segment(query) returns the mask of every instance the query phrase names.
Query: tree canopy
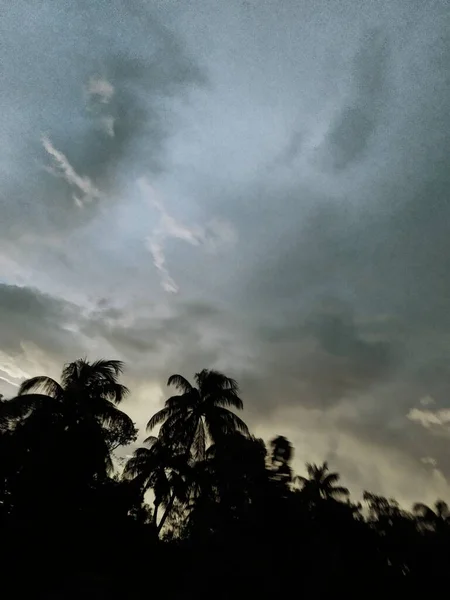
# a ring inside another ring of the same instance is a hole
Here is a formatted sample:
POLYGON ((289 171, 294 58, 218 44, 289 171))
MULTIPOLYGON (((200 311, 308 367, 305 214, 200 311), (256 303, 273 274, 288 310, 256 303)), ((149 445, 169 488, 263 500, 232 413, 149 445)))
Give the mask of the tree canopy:
POLYGON ((36 589, 47 597, 105 593, 111 596, 130 596, 152 587, 162 590, 163 597, 211 598, 288 595, 301 578, 301 591, 321 597, 334 593, 357 593, 361 581, 370 582, 372 592, 408 592, 445 581, 444 561, 450 548, 450 508, 440 499, 431 507, 419 502, 410 511, 392 499, 366 491, 361 501, 353 501, 339 474, 330 469, 328 463, 306 463, 305 474, 294 474, 294 447, 284 435, 274 435, 268 444, 253 435, 236 412, 244 409, 236 380, 214 370, 205 369, 195 375, 193 385, 183 375, 172 375, 167 382, 178 391, 147 422, 151 435, 138 444, 138 431, 124 409, 129 391, 120 381, 124 364, 115 360, 88 361, 81 358, 64 366, 59 382, 47 376, 37 376, 23 382, 16 397, 0 400, 0 521, 4 592, 9 587, 17 595, 36 589))

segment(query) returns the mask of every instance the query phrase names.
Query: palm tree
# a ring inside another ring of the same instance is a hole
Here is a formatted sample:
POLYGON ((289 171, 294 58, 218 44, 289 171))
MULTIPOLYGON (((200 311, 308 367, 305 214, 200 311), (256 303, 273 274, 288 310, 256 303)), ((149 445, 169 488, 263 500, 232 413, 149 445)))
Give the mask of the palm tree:
POLYGON ((158 534, 163 526, 168 515, 168 511, 165 512, 159 524, 157 522, 159 506, 167 507, 173 494, 175 498, 184 499, 186 487, 183 475, 185 470, 185 456, 174 455, 171 446, 165 443, 162 438, 151 436, 144 440, 146 447, 137 448, 126 464, 124 471, 124 478, 133 480, 139 486, 142 496, 147 490, 152 489, 154 494, 153 524, 158 534))
MULTIPOLYGON (((159 436, 176 456, 184 456, 187 465, 191 460, 204 460, 208 442, 218 444, 228 435, 240 432, 245 436, 249 435, 247 425, 227 407, 232 407, 239 410, 243 409, 243 403, 238 394, 238 386, 236 381, 214 370, 203 370, 195 375, 196 388, 190 382, 178 373, 168 378, 168 385, 173 385, 182 393, 171 397, 165 402, 165 406, 152 417, 146 426, 149 431, 161 424, 159 436)), ((158 528, 159 532, 167 517, 177 496, 172 492, 158 528)))
POLYGON ((426 528, 430 528, 435 530, 449 525, 450 521, 450 510, 448 504, 441 500, 437 500, 434 506, 434 510, 428 506, 422 503, 416 503, 413 507, 413 511, 419 522, 422 525, 426 528))
POLYGON ((277 487, 282 494, 284 494, 289 490, 289 486, 292 480, 292 469, 290 465, 293 455, 293 446, 285 436, 277 435, 270 443, 271 450, 269 467, 272 481, 277 487))
POLYGON ((95 451, 96 456, 85 456, 96 464, 96 469, 104 474, 111 468, 111 452, 119 445, 125 444, 135 439, 136 431, 132 420, 116 407, 128 393, 128 389, 117 381, 123 369, 123 362, 115 360, 101 360, 91 363, 83 359, 79 359, 64 366, 60 383, 47 376, 38 376, 24 381, 21 385, 17 396, 1 405, 2 418, 7 420, 16 434, 20 434, 25 444, 30 443, 37 436, 42 440, 44 430, 54 433, 59 432, 60 438, 69 439, 78 446, 75 451, 79 457, 83 450, 95 451))
POLYGON ((345 487, 334 485, 339 481, 340 477, 338 473, 333 472, 329 472, 328 464, 325 462, 320 466, 308 463, 306 465, 308 477, 296 476, 295 480, 300 484, 302 492, 306 494, 307 498, 311 501, 316 502, 320 500, 335 500, 341 497, 349 495, 349 490, 345 487))
POLYGON ((182 394, 167 399, 164 407, 153 416, 148 423, 147 428, 151 430, 162 423, 160 435, 189 454, 192 452, 195 459, 204 459, 208 439, 215 443, 219 442, 226 435, 237 432, 241 432, 245 435, 249 434, 247 425, 227 407, 232 407, 242 411, 243 403, 238 394, 238 387, 236 381, 216 371, 205 369, 195 375, 197 387, 193 387, 183 376, 176 374, 171 376, 168 380, 168 385, 174 385, 182 394))

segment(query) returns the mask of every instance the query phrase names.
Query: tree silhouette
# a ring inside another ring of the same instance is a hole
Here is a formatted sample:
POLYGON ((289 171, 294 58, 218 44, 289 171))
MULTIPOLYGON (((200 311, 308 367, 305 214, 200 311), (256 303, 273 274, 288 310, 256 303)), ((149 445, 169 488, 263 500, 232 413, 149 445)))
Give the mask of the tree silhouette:
POLYGON ((218 442, 225 435, 239 431, 248 435, 247 425, 227 407, 242 410, 243 404, 238 395, 238 387, 236 381, 216 371, 205 369, 195 375, 197 387, 193 387, 183 376, 176 374, 171 376, 168 380, 168 385, 174 385, 182 394, 167 399, 164 407, 153 416, 146 427, 150 430, 161 424, 161 435, 165 440, 169 440, 172 445, 177 444, 188 453, 192 452, 196 459, 204 459, 208 437, 212 442, 218 442))
POLYGON ((36 377, 24 382, 13 400, 0 399, 0 561, 2 565, 2 591, 13 591, 12 595, 33 595, 48 597, 92 596, 124 597, 135 595, 157 575, 164 583, 164 596, 202 599, 211 598, 211 589, 218 598, 287 597, 291 592, 293 574, 300 571, 303 593, 317 593, 317 580, 324 598, 339 589, 349 596, 360 592, 360 580, 370 581, 371 591, 380 595, 398 587, 407 598, 422 585, 427 592, 446 581, 447 557, 450 550, 450 507, 441 499, 432 506, 417 503, 409 513, 395 500, 364 491, 365 509, 350 500, 347 488, 341 486, 338 473, 330 472, 327 463, 306 465, 308 475, 292 477, 293 446, 280 434, 267 445, 253 436, 232 410, 243 408, 236 382, 219 373, 205 370, 196 375, 195 387, 177 374, 168 379, 179 390, 149 422, 149 428, 160 425, 158 436, 149 436, 126 462, 122 475, 112 469, 123 459, 112 460, 116 447, 135 439, 136 431, 130 418, 118 407, 128 391, 118 382, 123 367, 119 361, 76 361, 65 366, 60 383, 47 377, 36 377), (120 567, 111 557, 121 550, 120 567), (153 510, 146 504, 148 491, 153 501, 153 510))
POLYGON ((191 533, 200 534, 224 533, 226 529, 235 527, 250 517, 250 512, 261 499, 266 491, 267 473, 265 465, 266 449, 262 440, 236 432, 227 436, 218 443, 212 445, 207 449, 205 460, 197 462, 193 467, 190 479, 190 496, 189 529, 191 533))
POLYGON ((87 495, 94 482, 103 481, 112 469, 112 451, 119 445, 135 440, 136 430, 131 418, 116 407, 128 393, 128 389, 117 381, 123 366, 120 361, 100 360, 91 364, 81 359, 64 366, 60 383, 47 376, 34 377, 23 382, 16 397, 1 404, 0 409, 2 420, 8 426, 10 451, 8 459, 9 469, 7 479, 14 492, 16 499, 21 498, 25 507, 32 507, 31 497, 37 510, 43 510, 43 506, 48 506, 48 511, 63 510, 57 498, 63 494, 66 501, 71 501, 75 488, 79 497, 83 489, 87 495), (31 490, 41 489, 39 496, 33 495, 31 490))
MULTIPOLYGON (((204 460, 208 442, 219 443, 228 435, 238 432, 248 435, 248 429, 246 424, 227 407, 242 410, 243 403, 238 394, 238 386, 236 381, 216 371, 205 369, 195 375, 196 387, 192 386, 183 376, 176 374, 171 376, 168 380, 168 385, 174 385, 182 394, 168 398, 165 404, 164 408, 157 412, 148 422, 147 429, 151 430, 161 424, 159 436, 175 455, 184 455, 187 463, 192 458, 196 460, 204 460)), ((166 520, 177 495, 173 491, 158 527, 159 532, 166 520)))
POLYGON ((269 467, 270 471, 271 479, 279 489, 280 493, 285 495, 288 490, 292 480, 292 470, 290 463, 293 457, 293 446, 286 437, 279 435, 270 442, 271 451, 270 456, 270 463, 269 467))
POLYGON ((305 494, 309 501, 315 502, 332 499, 335 500, 349 495, 349 490, 344 487, 336 485, 340 478, 339 474, 334 472, 329 472, 328 464, 325 461, 322 465, 318 465, 307 463, 306 465, 308 477, 296 476, 295 480, 300 486, 301 491, 305 494))
POLYGON ((419 503, 414 504, 413 508, 413 512, 421 526, 437 530, 447 527, 450 523, 450 510, 448 504, 441 500, 437 500, 434 505, 434 510, 425 504, 419 503))
POLYGON ((18 396, 3 404, 3 415, 9 419, 18 420, 40 412, 53 412, 58 415, 63 414, 67 419, 67 427, 90 423, 93 429, 100 424, 107 448, 112 451, 119 445, 123 445, 135 438, 136 430, 131 419, 116 407, 129 394, 128 389, 117 381, 123 369, 123 362, 115 360, 100 360, 90 363, 83 359, 79 359, 66 365, 62 371, 61 384, 48 376, 37 376, 23 382, 20 387, 18 396))
POLYGON ((160 437, 149 436, 144 442, 147 446, 136 449, 132 457, 127 461, 124 471, 124 476, 134 481, 140 488, 142 495, 151 488, 154 494, 154 506, 152 523, 158 533, 163 526, 168 515, 168 510, 164 514, 158 526, 158 511, 160 506, 167 507, 172 497, 181 499, 186 497, 186 484, 183 476, 186 471, 186 463, 185 456, 180 454, 174 455, 173 448, 160 437))

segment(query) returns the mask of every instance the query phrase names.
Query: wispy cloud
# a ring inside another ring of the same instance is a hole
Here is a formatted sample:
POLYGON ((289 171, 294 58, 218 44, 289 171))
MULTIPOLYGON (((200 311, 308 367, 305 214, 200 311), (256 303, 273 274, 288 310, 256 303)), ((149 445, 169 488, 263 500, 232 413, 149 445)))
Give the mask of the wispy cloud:
POLYGON ((423 406, 429 406, 435 404, 435 402, 434 398, 428 395, 420 399, 420 404, 423 406))
POLYGON ((412 408, 407 414, 407 418, 414 422, 415 422, 430 430, 450 432, 450 409, 446 408, 434 411, 416 408, 412 408))
POLYGON ((93 200, 102 198, 103 194, 93 183, 89 177, 80 175, 74 169, 65 155, 54 147, 51 141, 47 136, 42 136, 42 143, 44 148, 53 160, 53 165, 46 169, 55 176, 63 178, 70 185, 76 188, 81 194, 73 194, 73 198, 77 206, 81 208, 86 204, 92 202, 93 200))
POLYGON ((0 375, 0 380, 3 381, 9 385, 13 386, 14 387, 19 387, 19 384, 13 381, 2 375, 0 375))
POLYGON ((194 246, 203 246, 206 250, 214 252, 224 245, 230 245, 236 242, 237 236, 233 226, 227 221, 217 218, 212 220, 205 226, 194 225, 188 226, 178 220, 168 213, 154 188, 144 178, 139 181, 140 189, 145 195, 148 202, 158 211, 160 218, 157 226, 146 240, 146 245, 152 256, 154 265, 161 274, 161 285, 166 292, 176 293, 180 290, 167 268, 164 247, 166 240, 171 239, 178 239, 194 246))
POLYGON ((106 133, 109 137, 114 137, 115 135, 115 119, 112 115, 108 115, 106 116, 105 116, 100 119, 100 123, 102 131, 106 133))
POLYGON ((153 262, 155 266, 161 275, 161 287, 167 292, 172 293, 176 293, 180 290, 178 286, 171 276, 165 265, 166 262, 162 244, 149 238, 146 241, 146 245, 152 256, 153 262))
POLYGON ((0 379, 4 381, 13 386, 18 386, 18 381, 25 379, 30 377, 30 373, 18 366, 15 359, 6 352, 0 349, 0 373, 1 371, 0 379))

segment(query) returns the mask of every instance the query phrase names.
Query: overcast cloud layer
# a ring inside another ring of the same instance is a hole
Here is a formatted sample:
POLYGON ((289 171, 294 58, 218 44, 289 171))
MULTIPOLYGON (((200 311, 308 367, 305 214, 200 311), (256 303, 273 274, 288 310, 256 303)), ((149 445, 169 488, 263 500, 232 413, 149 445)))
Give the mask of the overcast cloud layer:
POLYGON ((2 40, 0 190, 0 392, 11 396, 23 377, 44 373, 57 376, 63 363, 81 356, 121 358, 127 362, 127 380, 133 391, 127 409, 141 426, 165 398, 167 375, 177 371, 189 376, 202 368, 218 368, 240 380, 246 407, 245 417, 259 435, 285 434, 294 442, 298 470, 305 461, 329 460, 356 494, 365 489, 396 496, 400 501, 450 499, 450 271, 450 195, 450 19, 447 1, 283 0, 174 1, 114 0, 92 2, 1 0, 0 36, 2 40))

